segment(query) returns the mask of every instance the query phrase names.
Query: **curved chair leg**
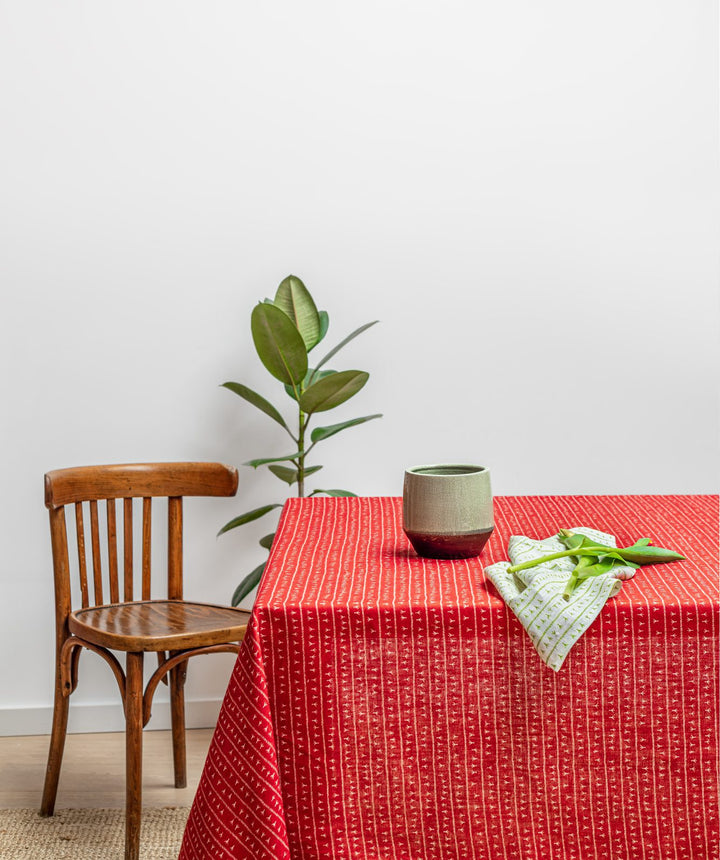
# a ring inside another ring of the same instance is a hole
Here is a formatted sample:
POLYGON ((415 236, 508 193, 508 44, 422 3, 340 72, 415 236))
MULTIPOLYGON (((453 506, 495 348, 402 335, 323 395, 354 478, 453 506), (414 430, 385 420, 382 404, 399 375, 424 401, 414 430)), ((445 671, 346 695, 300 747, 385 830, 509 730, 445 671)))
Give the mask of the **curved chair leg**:
POLYGON ((69 695, 64 695, 60 675, 60 670, 58 666, 56 673, 53 718, 49 753, 40 812, 40 816, 53 816, 67 729, 69 706, 69 695))
POLYGON ((170 683, 171 717, 173 748, 173 756, 175 788, 183 788, 187 786, 186 765, 185 709, 184 694, 184 688, 187 671, 187 660, 170 670, 170 683))
POLYGON ((125 860, 139 860, 140 831, 142 800, 142 740, 143 718, 143 653, 134 653, 127 653, 125 709, 126 723, 126 815, 125 860))

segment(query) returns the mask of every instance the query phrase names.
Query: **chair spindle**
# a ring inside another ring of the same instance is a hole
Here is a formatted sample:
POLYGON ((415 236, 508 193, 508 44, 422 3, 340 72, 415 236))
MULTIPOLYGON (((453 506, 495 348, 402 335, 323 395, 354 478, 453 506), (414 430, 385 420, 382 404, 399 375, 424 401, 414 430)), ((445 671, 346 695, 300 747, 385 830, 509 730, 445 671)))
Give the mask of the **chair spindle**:
POLYGON ((133 601, 133 533, 132 510, 132 498, 124 498, 124 535, 123 539, 124 549, 124 601, 133 601))
POLYGON ((101 563, 97 501, 92 499, 89 503, 90 507, 91 533, 91 541, 93 568, 93 576, 95 599, 95 605, 103 605, 103 599, 102 570, 101 563))
POLYGON ((142 556, 142 600, 150 600, 151 596, 151 531, 152 509, 152 501, 151 497, 144 497, 143 499, 142 556))
POLYGON ((79 569, 80 579, 82 607, 85 608, 89 606, 89 598, 87 572, 83 516, 82 502, 75 502, 76 531, 79 569))
POLYGON ((116 504, 114 498, 108 498, 106 504, 107 518, 108 553, 109 573, 110 601, 114 604, 119 602, 118 569, 117 533, 116 518, 116 504))
POLYGON ((168 595, 171 600, 182 600, 182 544, 183 526, 182 497, 168 497, 168 595))

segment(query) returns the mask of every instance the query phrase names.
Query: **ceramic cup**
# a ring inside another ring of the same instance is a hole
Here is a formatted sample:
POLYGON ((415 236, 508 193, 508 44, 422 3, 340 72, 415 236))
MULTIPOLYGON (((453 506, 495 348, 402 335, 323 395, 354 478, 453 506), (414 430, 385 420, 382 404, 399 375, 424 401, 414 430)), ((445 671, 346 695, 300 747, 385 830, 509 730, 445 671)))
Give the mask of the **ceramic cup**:
POLYGON ((439 464, 410 467, 405 471, 403 499, 403 524, 406 535, 419 555, 431 558, 466 558, 480 555, 494 528, 492 495, 489 470, 482 466, 458 464, 439 464))

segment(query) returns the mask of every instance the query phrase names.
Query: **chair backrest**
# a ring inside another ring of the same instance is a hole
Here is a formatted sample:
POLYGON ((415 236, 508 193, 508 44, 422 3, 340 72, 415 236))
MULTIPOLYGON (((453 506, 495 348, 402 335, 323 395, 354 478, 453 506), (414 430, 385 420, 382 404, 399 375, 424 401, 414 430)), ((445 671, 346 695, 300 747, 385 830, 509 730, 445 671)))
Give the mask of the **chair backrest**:
POLYGON ((151 597, 151 547, 153 498, 167 497, 167 595, 169 599, 182 599, 182 497, 187 496, 234 496, 238 483, 237 469, 218 463, 181 462, 92 466, 62 469, 45 474, 45 504, 49 508, 58 627, 62 627, 71 609, 71 568, 65 505, 73 505, 81 602, 84 607, 146 599, 151 597), (142 499, 142 530, 141 577, 135 577, 133 543, 133 499, 142 499), (116 503, 122 499, 122 566, 118 560, 118 517, 116 503), (84 510, 89 507, 89 541, 84 510), (98 504, 105 501, 105 511, 100 513, 98 504), (90 562, 86 548, 88 541, 91 549, 90 562), (103 553, 107 568, 103 574, 103 553))

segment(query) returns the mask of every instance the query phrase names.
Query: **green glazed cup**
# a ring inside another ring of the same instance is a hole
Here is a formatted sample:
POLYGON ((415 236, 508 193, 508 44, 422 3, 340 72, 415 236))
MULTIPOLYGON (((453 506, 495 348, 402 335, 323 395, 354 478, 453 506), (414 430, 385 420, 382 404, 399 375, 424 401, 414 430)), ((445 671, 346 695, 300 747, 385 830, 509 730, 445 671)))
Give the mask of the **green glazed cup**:
POLYGON ((483 466, 459 464, 439 464, 410 467, 405 472, 403 498, 403 528, 418 555, 431 558, 467 558, 477 556, 481 553, 494 528, 492 493, 489 470, 483 466))

